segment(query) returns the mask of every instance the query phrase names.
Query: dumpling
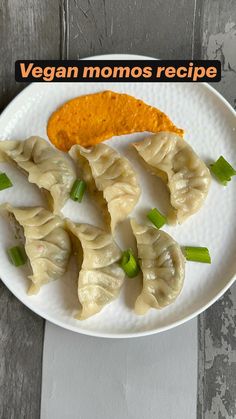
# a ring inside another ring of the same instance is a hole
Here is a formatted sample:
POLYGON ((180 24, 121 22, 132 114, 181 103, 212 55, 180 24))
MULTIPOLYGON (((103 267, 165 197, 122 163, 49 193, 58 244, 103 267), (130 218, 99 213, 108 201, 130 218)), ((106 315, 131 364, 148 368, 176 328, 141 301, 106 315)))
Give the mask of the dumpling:
POLYGON ((31 266, 33 274, 28 277, 32 282, 27 294, 37 294, 42 285, 62 277, 66 271, 71 251, 71 244, 69 235, 65 228, 65 222, 58 216, 41 207, 21 208, 15 208, 8 204, 1 205, 1 210, 5 210, 13 215, 19 224, 23 227, 25 239, 25 250, 31 266))
POLYGON ((78 262, 81 267, 78 280, 78 294, 79 300, 82 306, 82 311, 78 314, 77 318, 81 320, 86 319, 101 311, 103 307, 118 297, 122 285, 124 281, 124 272, 117 262, 121 259, 121 252, 119 248, 115 243, 111 235, 96 227, 86 224, 75 224, 67 219, 67 225, 69 230, 74 236, 76 240, 78 258, 78 262))
POLYGON ((147 165, 148 169, 151 173, 160 177, 168 186, 170 193, 170 201, 172 209, 168 216, 168 221, 174 224, 183 222, 190 216, 198 211, 203 204, 207 196, 211 180, 210 172, 205 163, 201 160, 190 146, 184 141, 182 137, 170 132, 162 132, 149 137, 140 142, 133 144, 139 154, 147 165))
POLYGON ((179 245, 173 238, 163 231, 146 225, 139 225, 135 220, 131 220, 131 226, 137 242, 138 254, 140 261, 140 265, 143 275, 143 288, 141 293, 138 297, 135 304, 135 312, 140 315, 145 314, 151 308, 161 309, 175 301, 182 289, 185 275, 185 259, 179 245))
POLYGON ((75 161, 77 161, 82 170, 82 175, 87 184, 91 194, 101 208, 107 224, 111 227, 111 231, 114 232, 117 224, 127 218, 137 203, 140 195, 140 189, 135 172, 128 160, 106 144, 101 143, 89 149, 76 145, 72 147, 69 153, 75 161))
POLYGON ((47 141, 39 137, 34 136, 29 138, 24 141, 18 141, 12 140, 0 141, 0 161, 9 161, 14 163, 28 175, 29 182, 33 183, 43 190, 49 203, 50 210, 58 214, 67 200, 73 184, 76 178, 76 172, 72 161, 61 152, 51 147, 47 141))

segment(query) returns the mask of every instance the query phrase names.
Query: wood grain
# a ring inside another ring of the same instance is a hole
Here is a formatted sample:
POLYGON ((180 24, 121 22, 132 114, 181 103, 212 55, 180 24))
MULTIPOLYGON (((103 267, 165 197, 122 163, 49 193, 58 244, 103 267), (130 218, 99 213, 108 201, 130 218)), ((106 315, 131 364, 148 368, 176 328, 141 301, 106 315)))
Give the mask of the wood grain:
POLYGON ((16 59, 55 59, 60 57, 61 46, 62 38, 60 30, 61 4, 59 0, 49 2, 46 0, 36 1, 38 0, 0 0, 0 28, 1 40, 0 49, 2 61, 0 68, 0 112, 24 86, 24 84, 14 82, 14 67, 16 59))
MULTIPOLYGON (((236 283, 226 294, 209 309, 199 317, 199 365, 198 398, 197 415, 198 419, 236 419, 236 341, 235 333, 236 317, 236 283)), ((222 81, 218 84, 213 84, 215 88, 222 93, 225 98, 236 108, 236 27, 236 4, 235 0, 207 0, 202 3, 198 2, 197 8, 198 22, 200 22, 199 32, 202 46, 201 54, 203 58, 222 60, 222 81)))
POLYGON ((29 310, 11 294, 5 286, 1 283, 0 290, 0 394, 0 417, 4 419, 16 418, 37 419, 40 415, 41 387, 41 370, 43 346, 44 326, 44 321, 29 310))
MULTIPOLYGON (((37 419, 40 415, 41 385, 41 374, 44 328, 44 320, 31 312, 12 295, 0 280, 0 418, 7 419, 21 418, 30 419, 37 419)), ((1 41, 0 48, 1 63, 0 68, 0 109, 4 108, 9 102, 25 85, 14 82, 14 63, 16 59, 45 58, 59 58, 62 47, 62 37, 60 31, 60 21, 61 11, 59 1, 48 2, 47 0, 0 0, 0 37, 1 41)))
POLYGON ((69 35, 69 57, 75 59, 93 55, 113 53, 130 53, 156 57, 165 59, 186 58, 192 58, 192 51, 194 32, 193 28, 195 0, 181 0, 178 7, 174 1, 158 0, 118 0, 74 0, 69 3, 69 22, 70 26, 69 35))

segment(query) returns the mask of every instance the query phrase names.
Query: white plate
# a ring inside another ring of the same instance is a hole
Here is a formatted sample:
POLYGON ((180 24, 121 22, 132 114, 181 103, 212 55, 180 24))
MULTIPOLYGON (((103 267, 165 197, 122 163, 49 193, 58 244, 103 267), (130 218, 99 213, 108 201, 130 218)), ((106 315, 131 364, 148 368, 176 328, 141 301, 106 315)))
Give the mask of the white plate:
MULTIPOLYGON (((187 262, 185 283, 181 294, 174 304, 160 311, 152 309, 144 316, 136 316, 132 309, 134 301, 140 288, 141 279, 127 280, 119 299, 105 308, 101 313, 83 322, 73 319, 77 304, 75 270, 63 280, 57 281, 43 287, 39 295, 30 297, 26 293, 28 284, 27 275, 30 268, 16 269, 7 261, 6 248, 15 243, 14 236, 6 221, 0 217, 0 277, 13 294, 32 310, 47 320, 70 330, 90 335, 108 337, 132 337, 151 334, 169 329, 192 318, 204 310, 220 297, 234 281, 236 270, 236 228, 235 206, 236 200, 236 178, 227 187, 223 187, 213 180, 207 200, 203 208, 182 226, 163 228, 168 232, 182 245, 208 246, 213 260, 211 265, 187 262)), ((24 139, 32 134, 46 137, 46 126, 48 117, 60 105, 67 100, 80 95, 109 89, 119 92, 126 92, 137 97, 167 113, 177 126, 186 129, 186 138, 200 156, 207 162, 217 159, 221 154, 236 167, 236 114, 224 98, 208 85, 195 83, 47 83, 38 84, 34 83, 27 88, 13 100, 0 117, 0 139, 24 139)), ((134 134, 108 140, 110 144, 129 157, 137 171, 142 188, 142 198, 133 214, 145 222, 145 212, 154 205, 165 212, 168 195, 163 185, 154 177, 146 173, 136 155, 128 144, 138 138, 143 138, 146 134, 134 134)), ((14 187, 0 193, 0 203, 7 201, 17 206, 37 205, 43 203, 42 198, 36 186, 29 184, 26 179, 17 169, 5 164, 0 164, 0 170, 7 172, 14 183, 14 187)), ((87 196, 81 205, 69 201, 64 208, 64 213, 75 221, 92 223, 101 226, 102 220, 87 196)), ((126 221, 119 229, 118 242, 124 248, 134 245, 129 225, 126 221)), ((144 57, 125 55, 111 55, 95 58, 112 59, 144 59, 144 57)))

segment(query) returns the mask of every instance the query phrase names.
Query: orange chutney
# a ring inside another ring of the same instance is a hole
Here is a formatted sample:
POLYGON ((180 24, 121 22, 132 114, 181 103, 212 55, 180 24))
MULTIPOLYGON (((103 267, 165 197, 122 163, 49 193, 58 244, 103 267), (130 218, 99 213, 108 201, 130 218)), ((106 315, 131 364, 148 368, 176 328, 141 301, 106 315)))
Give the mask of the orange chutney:
POLYGON ((50 140, 57 148, 64 151, 68 151, 74 144, 79 144, 85 147, 89 147, 112 137, 131 133, 148 131, 155 133, 162 131, 171 131, 183 136, 183 130, 176 127, 166 115, 156 108, 148 105, 141 100, 127 94, 123 94, 110 91, 104 91, 97 93, 78 97, 68 101, 64 104, 49 117, 47 128, 47 133, 50 140))

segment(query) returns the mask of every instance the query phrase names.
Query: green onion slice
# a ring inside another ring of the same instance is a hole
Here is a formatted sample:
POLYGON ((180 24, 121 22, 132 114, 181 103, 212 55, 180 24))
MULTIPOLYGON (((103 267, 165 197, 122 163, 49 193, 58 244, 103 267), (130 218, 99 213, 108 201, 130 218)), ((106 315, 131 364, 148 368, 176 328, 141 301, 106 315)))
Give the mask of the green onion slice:
POLYGON ((154 208, 148 212, 147 217, 159 230, 167 221, 167 218, 162 214, 155 208, 154 208))
POLYGON ((0 173, 0 190, 2 190, 12 187, 13 185, 11 181, 5 173, 0 173))
POLYGON ((211 256, 210 256, 208 248, 204 247, 196 247, 186 246, 183 248, 183 252, 185 256, 186 260, 191 261, 199 262, 204 263, 211 263, 211 256))
POLYGON ((77 179, 74 183, 72 189, 70 193, 70 198, 73 200, 81 203, 82 201, 82 199, 86 189, 86 183, 82 180, 77 179))
POLYGON ((227 182, 231 181, 231 177, 236 175, 236 170, 225 160, 223 156, 220 156, 218 160, 214 163, 210 165, 210 169, 213 175, 217 178, 219 182, 225 186, 227 185, 227 182))
POLYGON ((140 269, 139 266, 138 262, 133 254, 131 249, 127 249, 129 250, 124 251, 122 255, 121 262, 121 266, 125 272, 128 277, 132 278, 138 275, 140 269))
POLYGON ((17 267, 25 264, 27 259, 24 249, 18 246, 14 246, 16 247, 9 248, 7 251, 9 258, 12 264, 17 267))

